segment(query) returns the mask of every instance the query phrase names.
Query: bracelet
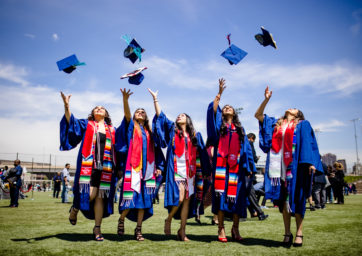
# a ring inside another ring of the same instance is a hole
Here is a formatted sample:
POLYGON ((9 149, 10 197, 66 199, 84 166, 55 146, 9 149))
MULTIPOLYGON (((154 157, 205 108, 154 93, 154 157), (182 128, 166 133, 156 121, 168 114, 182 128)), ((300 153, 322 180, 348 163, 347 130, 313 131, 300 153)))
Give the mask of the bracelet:
POLYGON ((154 100, 154 103, 158 102, 158 100, 154 100))

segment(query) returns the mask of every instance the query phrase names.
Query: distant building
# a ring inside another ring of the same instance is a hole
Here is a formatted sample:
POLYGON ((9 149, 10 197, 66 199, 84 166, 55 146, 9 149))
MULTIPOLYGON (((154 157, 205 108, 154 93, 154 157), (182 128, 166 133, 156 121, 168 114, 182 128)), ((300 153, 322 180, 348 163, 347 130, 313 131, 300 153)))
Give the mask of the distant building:
POLYGON ((322 157, 322 162, 326 164, 328 167, 329 165, 333 166, 333 163, 337 161, 337 159, 336 155, 335 155, 331 153, 326 153, 328 154, 324 154, 322 157))
POLYGON ((344 159, 340 159, 336 161, 340 163, 344 166, 344 172, 347 173, 347 169, 346 160, 344 159))

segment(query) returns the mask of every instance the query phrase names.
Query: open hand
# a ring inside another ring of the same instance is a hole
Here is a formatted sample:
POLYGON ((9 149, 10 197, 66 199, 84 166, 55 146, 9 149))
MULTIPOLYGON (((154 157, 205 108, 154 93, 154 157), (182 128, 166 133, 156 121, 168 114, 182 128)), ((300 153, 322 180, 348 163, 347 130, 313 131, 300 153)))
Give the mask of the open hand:
POLYGON ((264 96, 266 97, 264 98, 269 100, 270 99, 272 95, 272 91, 269 90, 269 86, 267 86, 265 90, 264 96))
POLYGON ((156 100, 158 95, 158 91, 154 92, 149 88, 148 89, 148 90, 152 96, 154 100, 156 100))
POLYGON ((131 95, 133 94, 129 88, 128 92, 125 87, 123 90, 121 88, 120 90, 122 93, 123 94, 123 98, 128 99, 130 96, 131 95))
POLYGON ((65 96, 63 92, 59 92, 61 93, 61 96, 63 100, 65 106, 68 106, 69 104, 69 100, 71 96, 71 94, 67 96, 65 96))
POLYGON ((218 95, 222 96, 221 95, 225 89, 226 87, 225 83, 225 79, 224 78, 220 78, 222 79, 219 79, 219 90, 218 95))

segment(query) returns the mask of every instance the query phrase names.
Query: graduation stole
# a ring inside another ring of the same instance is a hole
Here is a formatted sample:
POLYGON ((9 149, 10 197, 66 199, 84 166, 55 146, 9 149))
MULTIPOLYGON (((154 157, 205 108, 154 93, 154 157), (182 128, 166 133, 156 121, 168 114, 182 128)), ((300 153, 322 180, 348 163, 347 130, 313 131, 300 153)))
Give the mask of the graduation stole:
POLYGON ((239 164, 239 157, 241 148, 239 135, 234 124, 228 125, 227 123, 227 134, 220 137, 219 141, 217 159, 216 164, 215 179, 215 183, 214 185, 216 194, 220 195, 225 192, 225 186, 226 172, 227 166, 229 171, 229 176, 227 190, 227 199, 234 202, 236 198, 238 178, 239 164))
POLYGON ((180 138, 180 131, 177 131, 173 139, 174 155, 174 178, 176 183, 185 183, 186 193, 186 198, 188 198, 188 178, 191 178, 195 176, 196 172, 196 157, 197 147, 193 145, 191 141, 190 136, 184 137, 182 133, 181 137, 180 138), (186 182, 184 177, 180 176, 177 171, 177 157, 179 158, 183 156, 185 153, 186 167, 186 182))
MULTIPOLYGON (((98 123, 94 121, 88 121, 84 139, 83 143, 82 154, 82 159, 80 175, 79 181, 80 187, 80 192, 89 193, 90 184, 90 180, 92 169, 97 169, 97 161, 100 161, 100 159, 95 159, 95 150, 96 140, 98 128, 98 123)), ((114 127, 108 125, 104 122, 106 134, 106 139, 104 151, 102 170, 100 187, 99 188, 99 193, 103 198, 105 193, 108 197, 109 196, 111 180, 112 176, 112 163, 114 159, 113 154, 112 147, 115 143, 115 131, 114 127)))
POLYGON ((123 198, 121 203, 122 207, 124 205, 129 206, 132 201, 134 191, 141 193, 141 178, 146 182, 146 194, 153 194, 155 190, 156 185, 155 174, 155 161, 154 144, 150 136, 149 132, 145 129, 147 140, 147 161, 146 172, 143 178, 143 141, 141 129, 136 122, 133 131, 133 136, 130 141, 128 153, 124 178, 123 189, 123 198))
POLYGON ((197 150, 196 159, 196 196, 197 200, 202 201, 203 195, 203 176, 201 166, 200 155, 198 151, 197 150))
MULTIPOLYGON (((293 138, 295 126, 293 121, 288 124, 286 120, 284 120, 282 125, 287 125, 284 135, 284 141, 283 160, 286 167, 288 167, 291 162, 292 162, 293 158, 292 154, 293 146, 293 138)), ((282 147, 283 141, 283 130, 281 126, 278 129, 273 132, 272 141, 272 149, 275 153, 279 153, 282 147)))

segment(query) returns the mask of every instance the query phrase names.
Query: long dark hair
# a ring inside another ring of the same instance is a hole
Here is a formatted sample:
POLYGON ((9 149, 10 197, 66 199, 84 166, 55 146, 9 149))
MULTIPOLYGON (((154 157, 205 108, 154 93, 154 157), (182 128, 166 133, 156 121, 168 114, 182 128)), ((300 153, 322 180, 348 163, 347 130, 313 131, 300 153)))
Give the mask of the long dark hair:
MULTIPOLYGON (((107 110, 102 106, 101 107, 105 110, 105 114, 104 121, 105 121, 107 125, 111 126, 112 124, 111 118, 107 110)), ((93 108, 91 112, 88 116, 88 120, 91 121, 95 121, 94 112, 94 110, 99 106, 97 106, 93 108)))
POLYGON ((148 131, 151 136, 150 137, 152 140, 152 132, 150 128, 149 121, 149 119, 145 110, 146 109, 141 108, 137 108, 134 113, 133 117, 133 121, 139 124, 136 120, 135 117, 136 112, 139 110, 143 110, 145 114, 145 118, 143 127, 148 131))
MULTIPOLYGON (((294 121, 296 122, 294 124, 295 126, 300 122, 298 121, 305 120, 305 118, 303 112, 301 110, 297 109, 298 111, 296 116, 295 117, 294 121)), ((284 116, 280 117, 277 122, 275 128, 275 130, 278 130, 281 126, 283 122, 283 121, 287 119, 287 115, 285 113, 284 116)))
MULTIPOLYGON (((193 145, 196 146, 197 144, 197 139, 195 136, 195 130, 192 121, 191 117, 185 113, 183 113, 186 117, 186 131, 188 134, 193 145)), ((179 124, 177 124, 177 120, 176 118, 175 125, 175 130, 178 135, 181 138, 183 136, 182 130, 179 124)), ((178 115, 178 116, 182 114, 182 113, 178 115)))
POLYGON ((225 105, 222 109, 222 124, 220 130, 220 134, 221 136, 225 136, 227 133, 227 119, 226 117, 223 113, 223 111, 227 106, 232 108, 233 112, 233 114, 232 123, 235 125, 236 129, 237 132, 241 141, 244 141, 244 138, 245 134, 243 130, 243 128, 237 114, 235 110, 232 106, 228 105, 225 105))

